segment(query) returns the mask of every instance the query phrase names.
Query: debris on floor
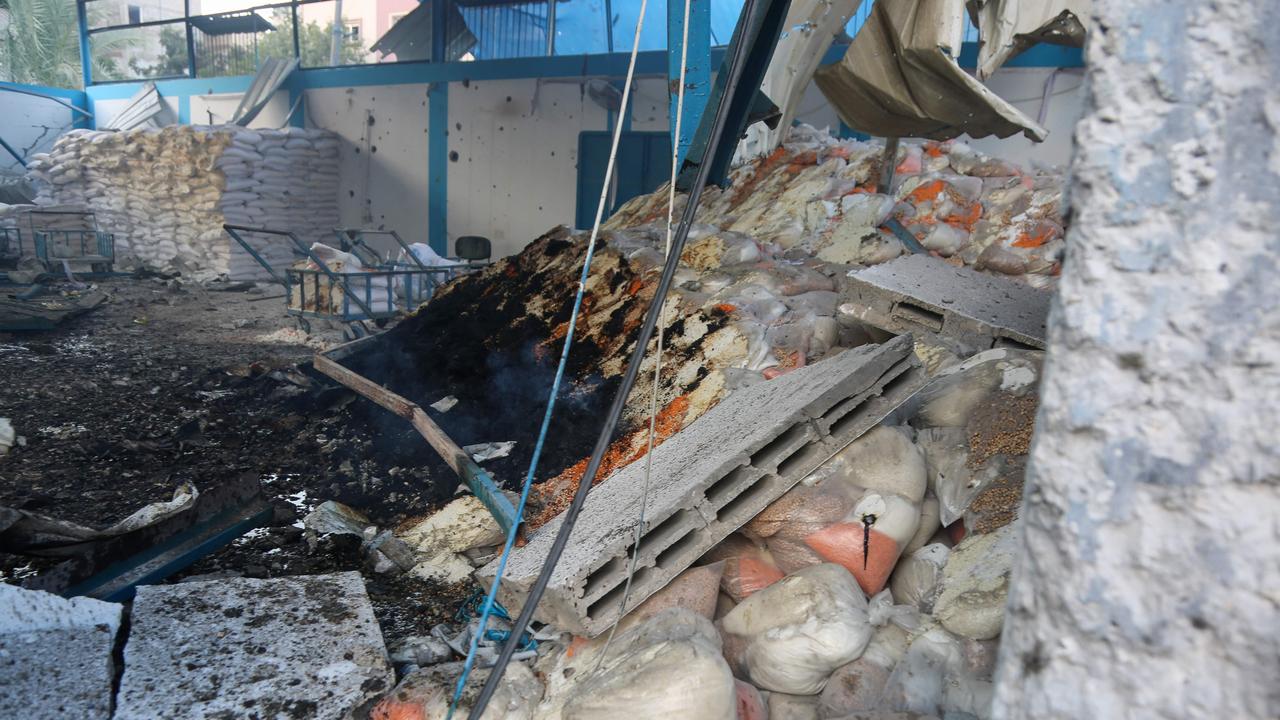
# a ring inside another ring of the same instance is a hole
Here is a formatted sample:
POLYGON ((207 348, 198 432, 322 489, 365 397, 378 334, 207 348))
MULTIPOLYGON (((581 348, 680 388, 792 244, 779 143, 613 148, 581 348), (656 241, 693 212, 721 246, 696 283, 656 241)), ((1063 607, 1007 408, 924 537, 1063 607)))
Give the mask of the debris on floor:
MULTIPOLYGON (((490 716, 530 718, 689 717, 693 718, 984 716, 1001 628, 1026 460, 1038 405, 1044 311, 1061 256, 1061 177, 1052 171, 1024 171, 955 143, 903 144, 891 193, 874 193, 881 148, 799 128, 776 153, 738 170, 728 191, 709 190, 662 315, 664 370, 655 387, 650 357, 548 591, 490 708, 490 716), (931 252, 912 256, 883 225, 893 217, 931 252), (657 395, 652 481, 645 495, 648 410, 657 395), (646 520, 637 543, 633 528, 643 502, 646 520)), ((0 570, 6 583, 64 591, 110 564, 145 563, 158 544, 228 518, 202 503, 253 496, 258 520, 220 534, 224 547, 183 547, 190 568, 152 573, 128 612, 115 716, 443 718, 473 636, 481 648, 460 707, 474 700, 557 533, 657 283, 666 194, 662 191, 628 202, 599 239, 562 390, 517 545, 506 565, 498 613, 479 626, 483 585, 493 582, 506 533, 409 422, 340 387, 307 363, 315 347, 281 326, 284 310, 255 285, 143 274, 97 284, 109 298, 95 313, 36 335, 0 335, 0 358, 21 360, 0 388, 0 570)), ((427 306, 375 337, 343 348, 342 365, 414 403, 513 497, 528 468, 586 250, 586 236, 557 227, 516 255, 444 285, 427 306)), ((112 656, 80 652, 75 662, 106 662, 108 711, 112 656)))
POLYGON ((23 293, 0 298, 0 332, 31 331, 49 330, 70 319, 94 310, 107 299, 103 293, 92 290, 78 291, 70 290, 57 296, 41 295, 22 297, 23 293))

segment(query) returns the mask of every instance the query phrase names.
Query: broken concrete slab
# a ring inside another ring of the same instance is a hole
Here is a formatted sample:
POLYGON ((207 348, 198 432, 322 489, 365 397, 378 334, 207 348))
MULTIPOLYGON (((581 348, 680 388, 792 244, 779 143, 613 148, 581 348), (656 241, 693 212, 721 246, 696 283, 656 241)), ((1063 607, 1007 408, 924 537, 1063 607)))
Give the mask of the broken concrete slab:
MULTIPOLYGON (((862 346, 782 376, 738 390, 654 451, 644 533, 640 540, 638 565, 626 611, 633 609, 859 435, 863 434, 918 390, 924 381, 911 354, 912 339, 906 335, 879 345, 862 346)), ((643 494, 644 461, 629 464, 591 492, 535 616, 564 630, 595 636, 621 618, 619 606, 633 542, 634 524, 643 494)), ((498 598, 510 608, 520 607, 540 570, 561 524, 562 515, 540 528, 525 546, 512 552, 498 598)), ((497 562, 479 570, 480 581, 491 585, 497 562)))
POLYGON ((85 598, 66 599, 50 593, 0 584, 0 717, 19 718, 82 718, 89 720, 110 718, 114 667, 112 653, 116 635, 120 626, 122 605, 85 598))
POLYGON ((125 648, 125 670, 119 690, 115 720, 140 720, 152 718, 299 717, 337 720, 392 686, 394 681, 380 631, 361 578, 355 571, 326 575, 260 580, 243 578, 140 588, 134 603, 130 639, 125 648))
POLYGON ((855 318, 883 330, 897 334, 909 332, 938 338, 942 343, 965 355, 994 347, 1016 347, 1045 349, 1046 322, 1051 294, 1007 278, 981 273, 966 267, 957 267, 935 257, 915 254, 902 257, 852 273, 846 285, 853 301, 841 307, 842 312, 851 312, 855 318))

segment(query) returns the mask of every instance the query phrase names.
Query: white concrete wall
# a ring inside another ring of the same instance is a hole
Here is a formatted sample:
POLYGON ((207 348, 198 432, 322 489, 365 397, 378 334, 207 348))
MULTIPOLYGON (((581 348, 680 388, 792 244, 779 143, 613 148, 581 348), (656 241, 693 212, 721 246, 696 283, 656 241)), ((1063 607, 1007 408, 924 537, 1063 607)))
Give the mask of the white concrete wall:
MULTIPOLYGON (((450 247, 457 235, 480 234, 492 240, 495 258, 519 252, 526 244, 557 224, 574 225, 576 206, 578 135, 584 131, 608 129, 606 111, 590 98, 581 82, 520 80, 486 81, 451 84, 449 98, 449 161, 448 184, 450 247)), ((632 131, 667 130, 665 82, 661 79, 640 79, 635 97, 632 131)))
MULTIPOLYGON (((72 126, 75 114, 66 107, 47 99, 10 92, 0 92, 0 136, 17 151, 27 157, 35 153, 47 151, 58 136, 72 126)), ((23 167, 7 152, 0 150, 0 174, 11 175, 23 175, 23 167)))
MULTIPOLYGON (((1035 143, 1020 135, 1002 139, 991 137, 968 141, 971 146, 982 152, 1029 165, 1033 163, 1060 166, 1069 164, 1074 144, 1073 135, 1074 129, 1084 110, 1083 68, 1059 70, 1054 78, 1044 123, 1049 135, 1043 143, 1035 143)), ((1001 68, 986 83, 990 89, 1033 120, 1037 119, 1044 103, 1046 85, 1055 68, 1001 68)))
MULTIPOLYGON (((309 126, 326 128, 342 138, 339 160, 340 176, 338 204, 342 225, 352 227, 374 227, 396 230, 405 241, 426 243, 428 239, 428 207, 427 198, 429 178, 428 151, 429 111, 428 86, 424 84, 317 89, 306 91, 307 121, 309 126)), ((391 250, 395 242, 388 240, 374 244, 382 250, 391 250)))
POLYGON ((1014 573, 996 680, 995 718, 1276 718, 1280 713, 1280 456, 1275 436, 1280 420, 1280 37, 1280 4, 1189 0, 1093 0, 1095 34, 1088 47, 1088 107, 1080 124, 1070 190, 1074 215, 1058 295, 1050 316, 1047 361, 1025 492, 1023 549, 1014 573))
MULTIPOLYGON (((193 95, 190 99, 190 119, 193 124, 219 124, 229 122, 241 100, 242 93, 219 93, 215 94, 193 95), (212 113, 212 123, 209 121, 212 113)), ((276 92, 266 106, 247 127, 254 128, 279 128, 286 125, 290 108, 288 91, 282 90, 276 92)))

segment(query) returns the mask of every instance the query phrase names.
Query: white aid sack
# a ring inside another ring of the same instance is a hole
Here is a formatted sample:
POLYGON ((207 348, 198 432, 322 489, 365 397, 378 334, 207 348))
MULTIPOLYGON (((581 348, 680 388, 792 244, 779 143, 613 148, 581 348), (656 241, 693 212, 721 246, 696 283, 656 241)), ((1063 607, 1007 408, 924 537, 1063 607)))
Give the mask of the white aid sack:
POLYGON ((838 488, 854 499, 861 497, 863 489, 898 495, 916 503, 922 501, 927 485, 927 474, 924 457, 908 435, 909 430, 880 425, 853 441, 830 460, 820 471, 824 488, 834 491, 838 488))
POLYGON ((951 550, 941 543, 933 543, 901 558, 895 568, 890 580, 890 589, 895 602, 904 605, 911 605, 926 613, 931 613, 940 588, 944 572, 951 550))
POLYGON ((729 655, 753 684, 763 689, 797 695, 812 695, 820 692, 833 671, 861 655, 872 635, 866 597, 851 574, 839 565, 825 563, 805 568, 748 597, 720 621, 729 655))
POLYGON ((736 720, 737 695, 734 678, 721 653, 719 638, 712 623, 704 617, 684 608, 669 608, 616 637, 602 666, 596 671, 594 654, 582 658, 585 662, 576 669, 584 677, 570 688, 561 716, 565 720, 639 720, 647 718, 684 718, 690 720, 736 720))

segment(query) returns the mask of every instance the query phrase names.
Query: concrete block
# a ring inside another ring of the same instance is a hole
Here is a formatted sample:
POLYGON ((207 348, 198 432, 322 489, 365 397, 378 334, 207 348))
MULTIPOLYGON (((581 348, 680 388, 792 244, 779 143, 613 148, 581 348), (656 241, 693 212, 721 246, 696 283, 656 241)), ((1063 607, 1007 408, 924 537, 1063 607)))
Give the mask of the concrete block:
POLYGON ((139 588, 134 605, 115 720, 170 718, 208 719, 234 717, 338 719, 393 685, 394 680, 380 631, 361 578, 355 571, 329 575, 261 580, 242 578, 139 588))
POLYGON ((0 717, 60 720, 65 718, 108 719, 111 714, 114 667, 112 655, 115 638, 120 626, 122 605, 85 598, 66 599, 49 593, 0 584, 0 717))
POLYGON ((1047 317, 1051 294, 1007 278, 981 273, 966 267, 955 267, 935 257, 924 255, 909 255, 855 272, 847 281, 847 290, 856 318, 880 329, 897 334, 907 333, 932 335, 964 355, 995 347, 1016 347, 1044 349, 1047 317))
MULTIPOLYGON (((924 379, 914 360, 910 335, 878 345, 862 346, 772 380, 740 389, 654 451, 645 529, 640 539, 637 568, 626 610, 634 608, 858 436, 867 431, 919 389, 924 379)), ((609 628, 624 614, 619 607, 634 539, 634 525, 643 496, 644 460, 626 466, 591 492, 535 616, 562 629, 593 636, 609 628)), ((509 608, 521 607, 546 558, 561 522, 559 517, 544 526, 511 555, 499 597, 509 608)), ((479 570, 480 581, 491 585, 497 561, 479 570)))

